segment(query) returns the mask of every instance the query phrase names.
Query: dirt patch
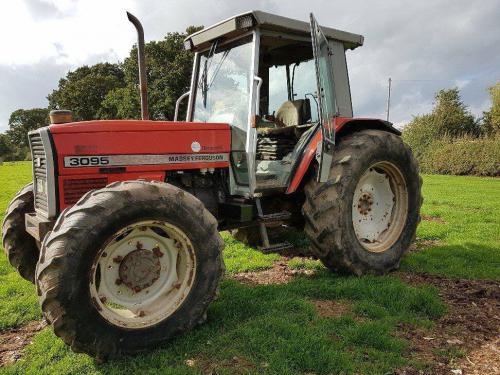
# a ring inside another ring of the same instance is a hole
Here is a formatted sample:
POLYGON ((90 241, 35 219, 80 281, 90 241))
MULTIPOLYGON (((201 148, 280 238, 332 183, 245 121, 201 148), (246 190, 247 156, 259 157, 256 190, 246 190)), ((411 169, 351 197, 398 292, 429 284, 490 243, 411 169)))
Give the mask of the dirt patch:
MULTIPOLYGON (((432 330, 417 329, 403 325, 399 326, 399 333, 410 341, 411 351, 411 356, 417 359, 432 364, 431 374, 452 374, 451 370, 461 370, 463 374, 474 374, 474 368, 478 369, 478 374, 495 374, 489 370, 484 372, 481 367, 492 368, 498 360, 498 338, 500 334, 500 283, 495 281, 478 280, 449 279, 444 277, 419 274, 396 273, 400 278, 413 285, 430 284, 438 288, 441 296, 448 306, 449 312, 437 321, 432 330), (495 352, 493 359, 487 352, 495 352)), ((407 368, 400 374, 419 374, 418 370, 407 368)))
POLYGON ((214 362, 214 361, 204 357, 203 358, 189 359, 185 361, 186 365, 190 367, 196 367, 200 369, 202 374, 207 375, 213 375, 221 373, 242 374, 247 374, 255 371, 256 366, 245 358, 240 356, 235 356, 232 358, 227 360, 223 360, 219 362, 214 362))
POLYGON ((33 321, 21 327, 12 329, 5 330, 0 332, 0 367, 16 361, 21 357, 22 351, 27 344, 31 343, 32 337, 46 326, 45 321, 33 321))
POLYGON ((293 277, 299 274, 311 275, 315 272, 314 270, 300 269, 290 269, 286 261, 282 260, 283 261, 278 261, 273 264, 272 268, 266 270, 253 272, 244 272, 233 275, 232 278, 242 283, 249 285, 258 285, 281 284, 287 283, 291 281, 293 277))
POLYGON ((411 245, 409 249, 410 252, 417 252, 430 247, 433 246, 440 244, 440 240, 430 239, 425 239, 417 238, 411 245))
POLYGON ((445 224, 446 223, 441 217, 437 216, 432 216, 422 215, 421 218, 425 221, 436 222, 441 224, 445 224))
POLYGON ((312 300, 311 302, 314 304, 318 313, 322 317, 331 318, 340 317, 347 314, 351 312, 352 306, 350 302, 343 300, 312 300))
POLYGON ((500 337, 495 340, 485 344, 480 348, 473 351, 467 355, 465 360, 462 360, 461 368, 462 368, 464 374, 479 375, 487 374, 494 375, 500 374, 500 337))

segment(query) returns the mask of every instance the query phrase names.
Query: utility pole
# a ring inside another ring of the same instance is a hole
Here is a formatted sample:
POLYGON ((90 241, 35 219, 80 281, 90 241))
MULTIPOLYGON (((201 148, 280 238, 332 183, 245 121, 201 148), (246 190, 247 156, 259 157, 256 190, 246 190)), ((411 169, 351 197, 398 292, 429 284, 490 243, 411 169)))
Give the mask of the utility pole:
POLYGON ((387 107, 387 115, 386 120, 389 121, 390 110, 390 106, 391 90, 391 86, 392 80, 389 76, 388 83, 388 90, 387 107))

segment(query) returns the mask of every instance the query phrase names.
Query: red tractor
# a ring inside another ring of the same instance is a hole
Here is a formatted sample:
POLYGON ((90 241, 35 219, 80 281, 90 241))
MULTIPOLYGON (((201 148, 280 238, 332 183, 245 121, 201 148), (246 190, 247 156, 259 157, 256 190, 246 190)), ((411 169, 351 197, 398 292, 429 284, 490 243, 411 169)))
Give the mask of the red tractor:
POLYGON ((421 203, 421 181, 411 149, 401 141, 400 132, 385 120, 353 117, 345 52, 363 45, 363 36, 318 25, 312 15, 309 23, 257 11, 235 16, 189 36, 184 46, 195 54, 190 91, 178 98, 176 113, 183 98, 188 97, 186 121, 148 121, 143 34, 139 20, 128 14, 138 30, 142 120, 123 120, 72 122, 64 111, 53 113, 52 125, 29 133, 33 164, 33 183, 22 189, 10 204, 3 225, 3 245, 11 263, 24 278, 36 283, 41 309, 57 335, 74 350, 100 357, 136 352, 163 342, 204 322, 209 304, 215 299, 224 269, 220 231, 231 230, 236 237, 269 253, 290 251, 290 243, 269 243, 278 228, 286 227, 305 232, 311 244, 311 253, 335 272, 382 274, 397 268, 415 235, 421 203))

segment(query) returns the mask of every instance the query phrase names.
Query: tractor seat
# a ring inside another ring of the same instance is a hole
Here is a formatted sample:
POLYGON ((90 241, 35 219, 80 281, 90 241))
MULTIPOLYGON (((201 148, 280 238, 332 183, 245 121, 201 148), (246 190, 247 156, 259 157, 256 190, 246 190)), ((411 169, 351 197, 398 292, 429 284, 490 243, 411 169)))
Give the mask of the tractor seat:
POLYGON ((287 126, 296 126, 304 124, 311 119, 311 112, 310 103, 309 99, 298 99, 300 100, 288 101, 284 102, 278 110, 276 114, 276 118, 287 126))

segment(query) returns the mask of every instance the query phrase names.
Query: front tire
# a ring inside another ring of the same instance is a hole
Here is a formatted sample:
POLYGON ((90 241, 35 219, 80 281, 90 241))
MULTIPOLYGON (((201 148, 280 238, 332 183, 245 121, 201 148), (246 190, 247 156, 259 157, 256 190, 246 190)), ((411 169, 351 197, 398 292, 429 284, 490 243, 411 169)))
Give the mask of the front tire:
POLYGON ((217 222, 199 200, 181 189, 165 183, 140 181, 128 181, 111 184, 102 189, 87 193, 76 205, 61 214, 53 230, 44 241, 37 271, 37 285, 43 314, 58 336, 75 351, 84 352, 102 359, 125 353, 134 353, 159 344, 192 328, 206 319, 207 308, 216 295, 219 282, 223 272, 222 252, 223 242, 217 230, 217 222))
POLYGON ((398 136, 391 133, 377 130, 363 130, 342 138, 337 144, 328 182, 322 183, 310 181, 305 185, 306 200, 303 211, 306 222, 305 231, 311 242, 311 250, 327 267, 337 272, 361 275, 366 273, 383 274, 396 269, 415 236, 417 226, 420 220, 419 212, 422 201, 421 192, 421 179, 418 172, 418 167, 410 149, 398 136))
POLYGON ((35 239, 26 231, 25 222, 25 214, 34 212, 34 202, 33 185, 31 182, 18 192, 9 205, 3 221, 2 230, 2 241, 4 249, 10 263, 19 273, 23 278, 33 283, 35 278, 35 270, 39 254, 39 250, 35 239))

